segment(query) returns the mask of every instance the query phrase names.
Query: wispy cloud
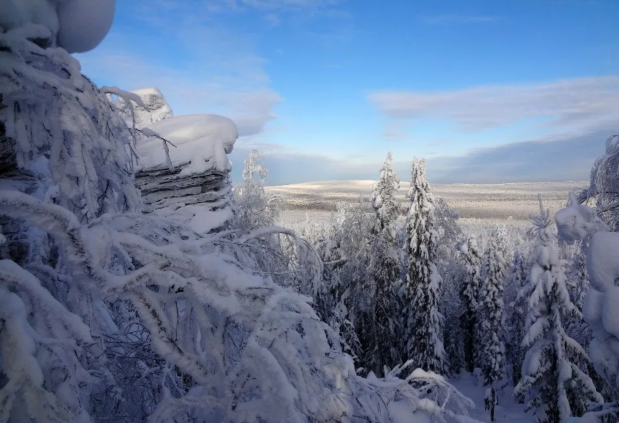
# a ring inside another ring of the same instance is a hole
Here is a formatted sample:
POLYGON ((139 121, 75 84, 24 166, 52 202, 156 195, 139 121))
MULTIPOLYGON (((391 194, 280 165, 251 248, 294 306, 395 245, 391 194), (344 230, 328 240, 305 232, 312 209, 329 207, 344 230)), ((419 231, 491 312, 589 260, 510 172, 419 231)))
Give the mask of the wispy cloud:
POLYGON ((462 132, 480 132, 488 129, 505 127, 523 121, 539 119, 545 129, 557 131, 566 130, 584 132, 596 130, 606 125, 616 122, 619 111, 619 77, 607 77, 582 78, 535 84, 486 86, 443 92, 378 91, 370 94, 369 99, 387 117, 394 120, 442 119, 456 124, 462 132))
MULTIPOLYGON (((557 137, 551 140, 543 139, 515 143, 489 148, 475 149, 462 156, 456 157, 436 157, 428 160, 428 175, 430 180, 436 183, 497 183, 520 182, 546 182, 588 180, 593 161, 603 153, 606 138, 614 132, 610 129, 592 132, 586 135, 557 137)), ((619 132, 619 124, 613 129, 619 132)))
MULTIPOLYGON (((612 131, 602 130, 583 136, 566 136, 552 140, 540 139, 516 143, 490 148, 474 149, 461 156, 441 156, 428 159, 428 178, 431 183, 493 183, 577 181, 587 180, 594 160, 603 153, 605 140, 612 131)), ((267 145, 263 148, 259 143, 251 146, 241 145, 231 154, 234 181, 240 180, 243 160, 247 157, 251 148, 258 148, 264 153, 265 163, 269 171, 269 184, 278 185, 312 181, 376 179, 382 164, 383 157, 377 157, 370 161, 360 162, 361 157, 352 155, 344 159, 335 159, 322 155, 308 155, 267 145)), ((410 173, 410 161, 404 161, 396 155, 394 167, 401 179, 406 181, 410 173)))
POLYGON ((428 16, 423 18, 423 22, 430 25, 437 25, 460 24, 470 24, 491 23, 500 20, 500 17, 496 16, 472 16, 450 15, 441 15, 437 16, 428 16))
POLYGON ((137 1, 134 6, 144 13, 139 15, 145 29, 141 35, 116 29, 101 47, 79 57, 87 74, 94 78, 118 85, 125 90, 148 86, 157 86, 163 93, 176 114, 198 113, 218 113, 231 117, 236 123, 242 136, 254 135, 264 131, 268 122, 276 117, 272 108, 284 99, 269 86, 270 81, 264 67, 266 60, 256 53, 255 41, 241 32, 235 32, 199 13, 189 13, 188 5, 183 2, 174 2, 163 9, 167 19, 158 12, 149 13, 150 4, 137 1))

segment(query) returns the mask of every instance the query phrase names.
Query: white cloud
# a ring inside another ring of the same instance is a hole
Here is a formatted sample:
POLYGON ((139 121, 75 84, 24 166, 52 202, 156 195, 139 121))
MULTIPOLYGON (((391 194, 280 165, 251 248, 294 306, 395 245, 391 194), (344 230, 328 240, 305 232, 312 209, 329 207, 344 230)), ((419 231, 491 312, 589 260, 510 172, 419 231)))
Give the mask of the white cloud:
POLYGON ((379 91, 370 94, 369 98, 384 115, 395 120, 441 119, 457 124, 463 132, 476 132, 488 129, 504 127, 526 120, 540 118, 544 120, 545 129, 578 131, 582 133, 595 130, 616 121, 619 114, 619 77, 611 76, 572 79, 538 84, 484 86, 444 92, 379 91))
POLYGON ((283 100, 279 94, 269 87, 270 80, 264 68, 265 60, 257 54, 252 38, 211 21, 199 13, 190 13, 186 4, 173 2, 162 9, 170 18, 164 20, 160 14, 148 14, 150 5, 140 2, 135 5, 137 11, 144 11, 138 18, 145 19, 141 33, 115 31, 100 48, 79 57, 86 74, 97 80, 104 80, 125 89, 154 86, 161 90, 176 114, 201 113, 216 113, 225 115, 236 121, 242 136, 254 135, 264 131, 268 122, 276 117, 273 110, 276 104, 283 100))

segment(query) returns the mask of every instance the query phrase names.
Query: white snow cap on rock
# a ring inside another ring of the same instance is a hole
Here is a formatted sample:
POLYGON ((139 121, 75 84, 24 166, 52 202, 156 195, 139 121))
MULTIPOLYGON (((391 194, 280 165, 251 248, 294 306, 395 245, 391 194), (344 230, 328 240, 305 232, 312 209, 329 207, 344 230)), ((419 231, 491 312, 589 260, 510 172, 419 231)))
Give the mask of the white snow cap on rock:
MULTIPOLYGON (((146 116, 141 116, 142 120, 149 121, 143 126, 148 126, 155 122, 173 117, 173 112, 160 90, 154 87, 150 87, 146 88, 131 90, 131 92, 139 96, 143 101, 148 110, 142 110, 149 114, 146 116)), ((138 112, 141 112, 142 107, 138 107, 138 112)))
POLYGON ((142 100, 144 107, 132 101, 130 106, 126 105, 126 100, 119 96, 114 100, 121 111, 121 115, 129 127, 134 127, 140 129, 148 127, 155 122, 173 117, 172 109, 159 89, 152 87, 131 90, 130 93, 136 95, 142 100))
POLYGON ((111 28, 115 10, 115 0, 0 0, 0 26, 6 30, 13 29, 31 23, 47 27, 55 38, 57 46, 62 47, 71 53, 79 53, 91 50, 101 43, 111 28))
MULTIPOLYGON (((188 174, 202 173, 212 168, 221 171, 230 171, 231 165, 226 155, 232 152, 234 144, 238 136, 238 130, 233 121, 225 117, 207 114, 196 114, 173 117, 153 123, 149 128, 160 136, 174 144, 176 148, 170 146, 169 151, 171 161, 174 166, 190 163, 181 173, 188 174)), ((166 155, 161 140, 153 137, 138 143, 137 150, 140 162, 138 167, 146 169, 167 165, 166 155)))

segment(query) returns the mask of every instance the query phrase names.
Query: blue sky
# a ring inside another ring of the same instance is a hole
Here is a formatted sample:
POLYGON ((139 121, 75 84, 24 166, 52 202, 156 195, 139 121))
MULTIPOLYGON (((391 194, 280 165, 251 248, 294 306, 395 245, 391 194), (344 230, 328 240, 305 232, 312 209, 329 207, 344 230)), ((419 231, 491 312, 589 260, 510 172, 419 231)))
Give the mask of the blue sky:
POLYGON ((603 152, 604 140, 619 129, 619 1, 611 0, 489 0, 340 0, 135 0, 118 2, 112 31, 97 49, 79 56, 84 73, 100 85, 115 85, 127 90, 154 85, 164 93, 175 114, 212 113, 227 115, 238 124, 241 135, 231 156, 237 179, 244 158, 251 149, 258 148, 265 157, 272 184, 335 179, 375 179, 385 155, 391 150, 401 178, 408 179, 408 165, 414 156, 427 157, 429 180, 438 183, 464 183, 575 180, 587 179, 592 161, 603 152))

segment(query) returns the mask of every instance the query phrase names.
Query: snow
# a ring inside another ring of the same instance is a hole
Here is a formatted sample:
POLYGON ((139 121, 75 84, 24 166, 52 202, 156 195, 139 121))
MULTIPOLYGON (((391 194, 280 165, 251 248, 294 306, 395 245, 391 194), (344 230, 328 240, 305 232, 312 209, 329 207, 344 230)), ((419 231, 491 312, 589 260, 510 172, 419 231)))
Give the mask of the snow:
MULTIPOLYGON (((603 306, 601 316, 604 329, 610 334, 614 336, 619 342, 619 286, 608 287, 604 296, 603 306)), ((619 350, 615 353, 619 354, 619 350)))
POLYGON ((115 0, 66 0, 59 3, 57 11, 59 23, 58 40, 58 45, 64 48, 71 53, 83 52, 90 51, 100 44, 107 34, 111 27, 113 21, 115 9, 115 0))
POLYGON ((588 323, 590 327, 594 330, 601 327, 603 305, 604 299, 604 294, 601 292, 594 289, 590 289, 586 294, 584 302, 582 311, 584 320, 588 323))
POLYGON ((619 285, 619 232, 606 232, 606 227, 601 223, 594 210, 584 205, 579 205, 573 191, 566 207, 558 212, 555 217, 560 236, 566 241, 585 240, 586 262, 587 271, 591 282, 591 288, 585 299, 583 314, 585 319, 592 329, 594 337, 589 346, 590 356, 596 370, 608 383, 611 389, 619 387, 619 285))
POLYGON ((213 211, 208 209, 206 205, 195 204, 197 205, 188 205, 173 211, 165 209, 160 209, 156 212, 160 215, 183 219, 181 220, 189 225, 192 229, 198 233, 205 234, 214 229, 219 228, 232 219, 232 210, 228 207, 213 211))
POLYGON ((146 106, 145 108, 138 107, 136 111, 136 127, 140 128, 148 126, 155 122, 173 117, 173 113, 163 94, 157 88, 151 87, 132 90, 131 92, 140 97, 146 106))
MULTIPOLYGON (((467 373, 463 373, 447 381, 464 394, 474 402, 475 408, 470 411, 470 417, 483 422, 490 422, 490 415, 484 406, 486 386, 484 387, 482 381, 477 379, 474 375, 467 373)), ((508 386, 498 391, 498 404, 495 411, 495 423, 532 423, 536 420, 533 415, 524 411, 524 405, 517 403, 514 399, 512 387, 508 386)))
POLYGON ((7 30, 13 29, 29 23, 33 23, 39 25, 43 25, 52 31, 52 33, 57 33, 59 24, 55 6, 47 0, 0 0, 0 26, 7 30))
MULTIPOLYGON (((185 175, 202 173, 212 168, 222 171, 230 171, 231 165, 226 155, 230 153, 238 136, 238 131, 235 124, 230 119, 217 115, 201 114, 174 117, 153 123, 149 128, 163 138, 173 143, 175 147, 170 148, 170 158, 174 166, 189 164, 180 174, 185 175)), ((139 165, 142 169, 146 169, 163 166, 167 166, 167 158, 160 139, 156 138, 149 138, 138 143, 137 148, 139 159, 139 165)))
POLYGON ((619 279, 619 233, 613 232, 595 232, 591 237, 587 251, 587 268, 592 287, 598 290, 603 291, 615 285, 617 279, 619 279))
POLYGON ((31 23, 44 26, 51 31, 52 37, 56 37, 56 45, 65 49, 71 53, 85 52, 93 49, 100 44, 110 30, 113 21, 115 9, 115 0, 0 0, 0 26, 10 30, 31 23))

